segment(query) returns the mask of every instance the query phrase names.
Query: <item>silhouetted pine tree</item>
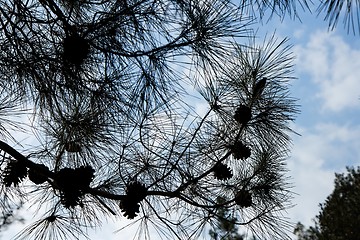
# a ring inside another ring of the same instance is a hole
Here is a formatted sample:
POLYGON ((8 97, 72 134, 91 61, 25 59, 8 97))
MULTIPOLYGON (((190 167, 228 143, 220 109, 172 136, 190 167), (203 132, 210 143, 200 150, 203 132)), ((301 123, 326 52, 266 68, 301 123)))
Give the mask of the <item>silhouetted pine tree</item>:
POLYGON ((335 173, 334 190, 327 198, 323 204, 320 204, 321 209, 315 220, 315 226, 312 226, 307 229, 299 222, 294 230, 299 240, 335 240, 358 239, 360 235, 360 230, 358 226, 360 219, 360 167, 355 168, 351 167, 347 167, 347 173, 335 173))
POLYGON ((235 224, 248 226, 259 236, 283 239, 287 223, 280 213, 290 205, 291 194, 286 172, 285 160, 288 156, 291 130, 289 124, 298 112, 296 102, 289 94, 288 81, 293 79, 292 54, 287 40, 278 40, 273 36, 258 44, 251 30, 251 23, 268 9, 273 13, 294 13, 294 1, 268 3, 255 1, 261 11, 253 11, 251 1, 240 3, 242 7, 225 0, 194 1, 174 0, 165 1, 145 0, 94 1, 82 0, 6 0, 0 4, 0 124, 1 174, 0 207, 10 210, 14 203, 30 201, 45 211, 19 235, 17 239, 66 239, 86 235, 86 229, 99 226, 104 218, 126 218, 139 222, 142 229, 138 234, 150 234, 145 228, 153 228, 170 239, 182 239, 195 238, 207 224, 214 221, 214 212, 220 207, 225 207, 232 211, 238 220, 235 224), (30 130, 38 137, 38 145, 26 150, 17 146, 15 133, 22 126, 11 117, 17 114, 25 114, 31 121, 30 130), (195 112, 194 99, 204 104, 205 111, 195 112), (199 94, 193 98, 194 88, 199 94))

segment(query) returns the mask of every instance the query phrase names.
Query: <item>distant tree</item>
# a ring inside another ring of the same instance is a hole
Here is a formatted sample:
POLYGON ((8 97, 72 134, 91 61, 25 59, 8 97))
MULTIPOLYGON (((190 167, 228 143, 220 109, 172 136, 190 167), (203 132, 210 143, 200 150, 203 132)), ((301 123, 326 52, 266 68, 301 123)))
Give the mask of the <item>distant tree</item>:
POLYGON ((296 227, 295 232, 299 240, 308 240, 312 239, 317 240, 340 240, 359 239, 360 233, 359 223, 360 221, 360 166, 356 169, 348 167, 347 170, 347 174, 342 173, 340 174, 336 174, 335 183, 335 187, 332 193, 329 195, 324 203, 320 205, 321 209, 319 215, 316 216, 315 222, 315 226, 306 230, 300 222, 296 227))
MULTIPOLYGON (((215 213, 214 212, 216 221, 213 222, 213 227, 209 232, 209 234, 212 240, 244 240, 244 235, 240 234, 239 232, 238 225, 236 225, 237 220, 229 210, 229 209, 224 206, 222 206, 217 209, 215 213)), ((217 202, 221 205, 225 202, 224 198, 219 197, 217 202)))
POLYGON ((316 227, 318 226, 313 227, 309 227, 307 230, 305 227, 302 223, 298 222, 294 230, 294 234, 296 235, 298 240, 317 240, 319 235, 319 229, 316 227))

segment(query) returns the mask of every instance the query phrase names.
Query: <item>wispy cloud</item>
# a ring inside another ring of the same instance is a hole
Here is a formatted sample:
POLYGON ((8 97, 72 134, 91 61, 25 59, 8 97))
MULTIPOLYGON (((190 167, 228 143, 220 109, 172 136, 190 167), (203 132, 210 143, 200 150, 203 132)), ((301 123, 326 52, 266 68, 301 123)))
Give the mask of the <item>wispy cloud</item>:
POLYGON ((298 59, 297 64, 298 69, 301 73, 310 77, 314 83, 319 87, 319 91, 316 97, 320 99, 322 103, 321 109, 325 111, 329 110, 334 112, 338 112, 349 109, 360 108, 360 57, 360 49, 355 49, 350 47, 341 36, 324 31, 317 31, 310 35, 307 43, 295 46, 295 51, 298 59))
POLYGON ((299 80, 296 86, 301 89, 301 102, 305 103, 304 109, 305 115, 300 117, 304 120, 295 125, 295 130, 300 133, 302 137, 295 137, 294 144, 289 162, 290 173, 294 183, 294 190, 297 194, 294 200, 295 207, 288 212, 293 222, 300 221, 306 225, 313 225, 312 220, 320 212, 319 203, 323 203, 328 195, 332 192, 334 185, 334 172, 344 172, 346 166, 357 166, 360 162, 360 126, 357 120, 359 115, 360 103, 360 50, 347 42, 346 38, 334 33, 330 33, 325 30, 315 31, 308 29, 310 31, 295 31, 294 36, 301 35, 301 42, 295 45, 294 51, 297 58, 296 64, 299 80), (320 109, 322 115, 318 114, 320 109))
POLYGON ((323 203, 328 195, 332 192, 334 185, 333 181, 335 172, 343 172, 346 166, 355 166, 359 164, 360 151, 357 146, 360 146, 360 126, 344 125, 332 122, 333 123, 317 123, 314 127, 309 126, 299 129, 299 125, 297 130, 302 136, 294 139, 294 145, 289 163, 290 173, 294 183, 294 192, 297 193, 293 203, 297 205, 289 211, 290 218, 294 222, 300 221, 306 225, 313 225, 312 220, 320 212, 319 203, 323 203))

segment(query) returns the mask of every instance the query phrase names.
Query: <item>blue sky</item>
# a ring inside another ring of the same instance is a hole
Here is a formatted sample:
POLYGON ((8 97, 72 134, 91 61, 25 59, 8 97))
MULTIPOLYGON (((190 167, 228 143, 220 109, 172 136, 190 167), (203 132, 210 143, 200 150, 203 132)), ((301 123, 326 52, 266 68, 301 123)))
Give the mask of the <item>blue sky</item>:
POLYGON ((292 83, 292 93, 298 99, 301 106, 301 113, 292 127, 302 136, 294 136, 293 147, 289 161, 290 175, 294 184, 294 190, 297 194, 294 200, 295 207, 288 211, 291 221, 300 221, 307 225, 312 224, 312 220, 319 211, 319 203, 324 202, 326 197, 333 191, 334 172, 344 172, 346 166, 358 166, 360 162, 360 78, 360 44, 359 37, 348 33, 344 30, 340 19, 337 30, 330 32, 327 27, 327 23, 322 20, 321 16, 317 18, 313 15, 301 14, 303 22, 286 20, 282 24, 272 21, 270 25, 275 26, 279 35, 289 37, 291 42, 294 46, 293 50, 296 57, 295 75, 299 78, 292 83))
MULTIPOLYGON (((320 17, 300 12, 302 23, 297 20, 284 19, 281 23, 275 18, 259 27, 259 33, 272 33, 275 28, 278 37, 289 37, 296 57, 295 75, 299 78, 292 82, 292 95, 298 99, 301 106, 301 113, 292 127, 302 136, 293 135, 293 148, 288 162, 289 170, 289 175, 294 186, 293 190, 296 194, 293 203, 296 205, 285 214, 292 222, 302 221, 306 226, 312 224, 312 220, 319 211, 319 205, 333 190, 334 172, 344 172, 346 166, 358 166, 360 162, 360 43, 360 36, 349 35, 342 27, 341 18, 336 31, 328 32, 327 23, 320 17)), ((108 223, 104 222, 105 227, 100 229, 95 233, 90 234, 92 239, 130 239, 131 234, 123 232, 114 235, 113 231, 119 228, 119 224, 111 221, 108 223)), ((3 239, 7 239, 24 226, 19 224, 14 224, 8 231, 2 234, 3 239)))

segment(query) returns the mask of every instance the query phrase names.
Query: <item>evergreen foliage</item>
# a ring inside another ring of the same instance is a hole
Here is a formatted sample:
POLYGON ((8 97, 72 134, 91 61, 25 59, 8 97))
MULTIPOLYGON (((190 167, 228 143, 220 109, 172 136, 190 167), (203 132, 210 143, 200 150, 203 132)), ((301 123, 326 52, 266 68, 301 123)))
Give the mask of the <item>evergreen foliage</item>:
MULTIPOLYGON (((289 125, 299 111, 296 101, 289 93, 288 82, 294 80, 291 47, 287 39, 279 40, 272 35, 258 44, 252 28, 254 23, 264 17, 268 9, 270 14, 297 16, 296 1, 241 1, 237 4, 227 0, 169 0, 165 1, 149 0, 24 0, 0 0, 0 125, 1 175, 0 204, 5 214, 10 213, 14 203, 20 204, 29 199, 45 211, 19 235, 17 239, 65 239, 86 236, 86 229, 100 226, 104 219, 126 217, 140 223, 139 235, 150 233, 145 228, 155 228, 157 233, 171 239, 196 238, 207 224, 212 223, 214 214, 218 208, 225 207, 232 211, 238 220, 235 224, 247 226, 262 238, 284 239, 287 224, 280 212, 290 206, 291 192, 286 173, 286 162, 291 141, 289 125), (14 133, 27 129, 37 137, 38 143, 28 149, 21 148, 14 133), (23 127, 13 117, 19 114, 31 119, 31 125, 23 127), (194 111, 194 98, 207 107, 204 113, 194 111), (216 202, 218 198, 224 199, 223 203, 216 202)), ((306 9, 308 2, 302 1, 300 5, 306 9)))
POLYGON ((360 235, 360 230, 358 226, 360 219, 360 166, 357 169, 348 167, 347 169, 347 173, 337 173, 334 184, 334 190, 327 198, 323 204, 320 204, 321 209, 315 220, 315 226, 307 229, 299 222, 294 231, 299 240, 344 240, 357 239, 360 235))

